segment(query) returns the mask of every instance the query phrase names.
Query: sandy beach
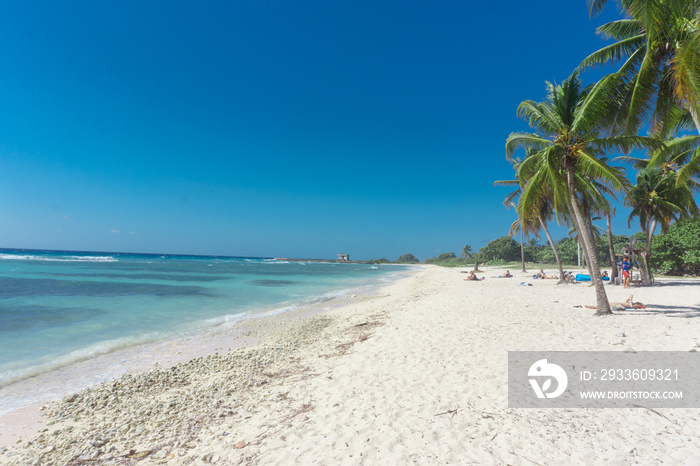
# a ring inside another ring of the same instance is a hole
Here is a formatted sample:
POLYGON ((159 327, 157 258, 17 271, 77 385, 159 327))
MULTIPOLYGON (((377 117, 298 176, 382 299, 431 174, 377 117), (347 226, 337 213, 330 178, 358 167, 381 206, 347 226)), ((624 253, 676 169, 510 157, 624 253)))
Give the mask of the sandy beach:
MULTIPOLYGON (((491 279, 501 271, 487 267, 484 282, 466 282, 460 269, 427 266, 373 295, 349 298, 346 305, 302 319, 279 316, 248 323, 247 335, 261 341, 255 346, 194 359, 187 363, 126 376, 43 407, 38 416, 25 413, 31 428, 6 434, 0 448, 0 464, 172 464, 514 464, 696 464, 700 458, 700 409, 508 409, 507 351, 525 350, 588 351, 660 350, 693 351, 700 346, 700 280, 662 279, 655 287, 633 289, 635 301, 645 302, 647 309, 620 311, 609 317, 596 317, 584 305, 595 304, 595 292, 586 284, 558 285, 556 280, 532 280, 532 274, 513 271, 514 279, 491 279), (522 281, 534 286, 514 286, 522 281)), ((610 301, 625 301, 631 292, 612 285, 606 287, 610 301)))

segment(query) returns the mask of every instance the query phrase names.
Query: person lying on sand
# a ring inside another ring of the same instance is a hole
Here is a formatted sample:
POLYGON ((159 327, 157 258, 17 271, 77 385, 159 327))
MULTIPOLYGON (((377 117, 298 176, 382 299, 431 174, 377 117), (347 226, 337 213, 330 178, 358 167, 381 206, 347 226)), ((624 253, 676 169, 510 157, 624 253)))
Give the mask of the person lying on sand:
MULTIPOLYGON (((616 302, 609 302, 610 307, 614 310, 637 309, 644 309, 647 307, 643 303, 639 302, 633 302, 633 295, 630 295, 628 299, 624 303, 616 302)), ((587 304, 586 308, 593 309, 597 309, 597 306, 588 306, 587 304)))
POLYGON ((469 275, 467 279, 463 279, 466 281, 479 281, 480 279, 476 276, 474 272, 472 271, 473 272, 469 272, 469 275))
POLYGON ((534 278, 539 279, 558 279, 558 276, 554 275, 550 276, 547 276, 545 272, 544 272, 542 268, 534 277, 534 278))
POLYGON ((510 270, 506 270, 506 271, 503 275, 495 276, 491 276, 491 278, 511 278, 514 276, 508 271, 510 270))

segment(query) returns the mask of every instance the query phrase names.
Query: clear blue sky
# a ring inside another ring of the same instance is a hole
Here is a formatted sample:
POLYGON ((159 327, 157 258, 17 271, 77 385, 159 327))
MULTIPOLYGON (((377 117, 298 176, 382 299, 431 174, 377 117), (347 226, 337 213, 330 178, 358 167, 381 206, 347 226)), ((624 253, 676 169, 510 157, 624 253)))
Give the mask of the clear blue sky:
MULTIPOLYGON (((258 256, 331 257, 343 251, 358 259, 385 257, 392 259, 409 252, 423 259, 470 244, 474 250, 505 234, 516 215, 501 204, 509 189, 493 187, 494 180, 513 178, 512 169, 505 159, 504 144, 509 132, 529 129, 514 113, 524 99, 543 100, 545 80, 562 82, 586 55, 606 44, 594 34, 596 26, 619 15, 612 4, 604 16, 589 20, 584 0, 552 0, 495 2, 382 0, 323 1, 251 0, 197 2, 171 1, 29 1, 0 3, 0 247, 258 256)), ((619 208, 614 233, 627 234, 625 209, 619 208)))

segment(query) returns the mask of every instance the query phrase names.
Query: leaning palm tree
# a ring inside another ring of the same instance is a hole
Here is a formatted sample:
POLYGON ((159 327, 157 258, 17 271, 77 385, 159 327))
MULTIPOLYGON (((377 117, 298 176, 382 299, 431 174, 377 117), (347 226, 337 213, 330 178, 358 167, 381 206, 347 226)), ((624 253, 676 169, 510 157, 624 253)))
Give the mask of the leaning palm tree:
POLYGON ((524 159, 519 165, 517 179, 528 180, 519 199, 523 212, 532 211, 545 190, 550 194, 555 211, 568 210, 578 235, 582 240, 591 278, 596 292, 597 316, 611 313, 590 230, 590 223, 584 216, 582 205, 584 180, 593 178, 614 191, 621 191, 629 184, 621 169, 609 165, 603 160, 606 150, 615 149, 626 151, 643 147, 658 147, 660 143, 654 139, 636 136, 601 137, 600 131, 607 126, 614 78, 608 77, 583 90, 576 72, 559 86, 547 82, 547 98, 544 102, 524 101, 518 106, 518 115, 526 120, 538 133, 512 133, 506 141, 506 154, 510 160, 515 151, 520 148, 536 150, 535 154, 524 159))
MULTIPOLYGON (((535 209, 524 213, 530 220, 534 227, 532 231, 535 237, 539 238, 538 230, 543 229, 554 255, 559 272, 559 282, 556 284, 568 283, 572 283, 565 280, 562 262, 555 243, 552 238, 547 225, 554 215, 553 204, 548 200, 549 194, 542 191, 539 201, 535 209)), ((517 189, 511 192, 502 203, 507 207, 522 193, 522 188, 527 183, 518 179, 513 180, 501 180, 493 182, 495 186, 517 186, 517 189)), ((517 177, 520 159, 508 158, 513 165, 517 177)), ((526 156, 534 155, 537 152, 533 150, 528 150, 526 156)))
MULTIPOLYGON (((601 25, 597 30, 598 34, 607 39, 614 38, 616 42, 591 54, 581 63, 580 68, 584 69, 610 62, 622 62, 620 69, 616 72, 620 105, 616 118, 619 128, 631 134, 636 134, 645 121, 650 121, 650 128, 655 131, 667 125, 672 109, 677 106, 690 111, 696 130, 700 133, 700 0, 616 0, 627 18, 601 25)), ((592 16, 600 12, 609 0, 588 0, 589 10, 592 16)))

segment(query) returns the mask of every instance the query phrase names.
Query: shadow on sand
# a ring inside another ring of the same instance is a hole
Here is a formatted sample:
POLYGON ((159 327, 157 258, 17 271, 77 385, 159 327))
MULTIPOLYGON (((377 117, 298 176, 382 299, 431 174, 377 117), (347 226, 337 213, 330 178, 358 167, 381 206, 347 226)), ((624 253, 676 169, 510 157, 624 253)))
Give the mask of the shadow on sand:
POLYGON ((669 306, 652 303, 646 303, 647 309, 630 309, 623 311, 619 311, 617 312, 633 315, 664 315, 669 317, 686 318, 696 318, 700 317, 700 305, 682 306, 669 306))
MULTIPOLYGON (((700 317, 700 303, 686 306, 673 306, 644 302, 648 309, 629 309, 621 312, 633 315, 665 315, 669 317, 686 318, 696 318, 700 317)), ((700 280, 693 279, 680 280, 657 280, 653 286, 655 288, 668 288, 669 294, 674 291, 670 288, 689 287, 696 287, 700 284, 700 280)), ((634 292, 634 289, 645 287, 634 286, 631 291, 634 292)))

